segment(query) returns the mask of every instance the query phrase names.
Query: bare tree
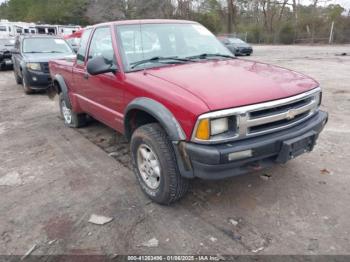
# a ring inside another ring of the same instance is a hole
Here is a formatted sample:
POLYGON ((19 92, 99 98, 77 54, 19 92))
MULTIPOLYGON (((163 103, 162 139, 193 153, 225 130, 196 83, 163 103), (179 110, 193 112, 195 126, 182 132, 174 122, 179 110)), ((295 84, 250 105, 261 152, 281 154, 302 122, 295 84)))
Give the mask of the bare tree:
POLYGON ((227 18, 227 27, 228 33, 233 33, 233 28, 236 22, 237 9, 235 0, 227 0, 227 11, 228 9, 227 18))

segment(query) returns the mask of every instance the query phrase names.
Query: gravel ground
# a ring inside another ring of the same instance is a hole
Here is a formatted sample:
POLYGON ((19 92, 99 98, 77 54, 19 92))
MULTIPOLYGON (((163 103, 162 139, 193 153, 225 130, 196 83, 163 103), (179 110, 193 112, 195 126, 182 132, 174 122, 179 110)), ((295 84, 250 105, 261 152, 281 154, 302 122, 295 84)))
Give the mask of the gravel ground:
POLYGON ((274 254, 350 254, 350 171, 350 56, 336 56, 344 51, 350 53, 350 45, 334 46, 257 46, 252 57, 244 58, 266 62, 290 68, 307 74, 319 80, 324 90, 323 108, 330 113, 330 122, 320 137, 314 152, 304 155, 285 165, 280 165, 264 171, 221 181, 210 181, 194 180, 191 190, 183 200, 169 207, 160 206, 149 201, 141 192, 130 168, 129 145, 122 137, 103 125, 91 120, 88 127, 77 130, 65 128, 59 116, 57 101, 49 100, 45 94, 25 95, 20 86, 16 86, 12 71, 0 73, 0 255, 23 255, 35 244, 34 255, 55 254, 274 254), (102 226, 95 225, 88 222, 91 214, 113 217, 113 221, 102 226), (160 242, 154 247, 146 247, 144 243, 155 237, 160 242))

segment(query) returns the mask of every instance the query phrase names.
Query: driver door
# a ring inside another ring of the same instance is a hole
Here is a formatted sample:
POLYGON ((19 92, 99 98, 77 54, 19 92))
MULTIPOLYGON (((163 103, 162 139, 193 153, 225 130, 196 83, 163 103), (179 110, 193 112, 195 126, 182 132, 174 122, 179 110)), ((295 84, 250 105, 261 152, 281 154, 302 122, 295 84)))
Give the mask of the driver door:
MULTIPOLYGON (((95 118, 113 128, 119 130, 123 125, 123 115, 121 111, 121 106, 123 97, 121 75, 117 73, 111 72, 93 76, 89 74, 87 79, 89 91, 85 93, 90 102, 89 107, 90 114, 95 118)), ((117 68, 115 56, 115 51, 113 47, 111 30, 110 26, 98 27, 94 32, 91 40, 87 60, 89 61, 97 56, 102 56, 107 61, 112 64, 117 68)))

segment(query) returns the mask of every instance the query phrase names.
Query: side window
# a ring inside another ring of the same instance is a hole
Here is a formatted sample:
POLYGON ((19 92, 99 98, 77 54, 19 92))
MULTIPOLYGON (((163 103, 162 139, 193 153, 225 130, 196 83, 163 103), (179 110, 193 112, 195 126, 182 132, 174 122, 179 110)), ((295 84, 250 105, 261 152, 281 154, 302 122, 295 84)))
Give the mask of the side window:
POLYGON ((111 34, 110 29, 109 27, 104 27, 100 28, 97 28, 95 31, 91 41, 88 58, 89 60, 97 56, 101 56, 105 58, 107 61, 112 62, 114 61, 114 52, 112 42, 112 38, 111 34))
POLYGON ((86 29, 82 35, 80 44, 79 49, 77 53, 77 64, 82 65, 84 64, 85 60, 85 58, 87 47, 88 42, 90 34, 92 29, 86 29))

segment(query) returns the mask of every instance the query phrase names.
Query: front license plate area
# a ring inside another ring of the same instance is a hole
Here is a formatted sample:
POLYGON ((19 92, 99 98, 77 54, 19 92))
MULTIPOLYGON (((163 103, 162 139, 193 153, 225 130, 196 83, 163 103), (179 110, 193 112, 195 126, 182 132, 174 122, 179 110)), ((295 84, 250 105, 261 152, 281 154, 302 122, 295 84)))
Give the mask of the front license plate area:
POLYGON ((281 150, 276 160, 279 163, 285 163, 290 160, 295 158, 304 153, 312 151, 315 144, 316 137, 316 133, 314 132, 310 132, 308 133, 303 135, 303 136, 288 140, 282 142, 281 150))

